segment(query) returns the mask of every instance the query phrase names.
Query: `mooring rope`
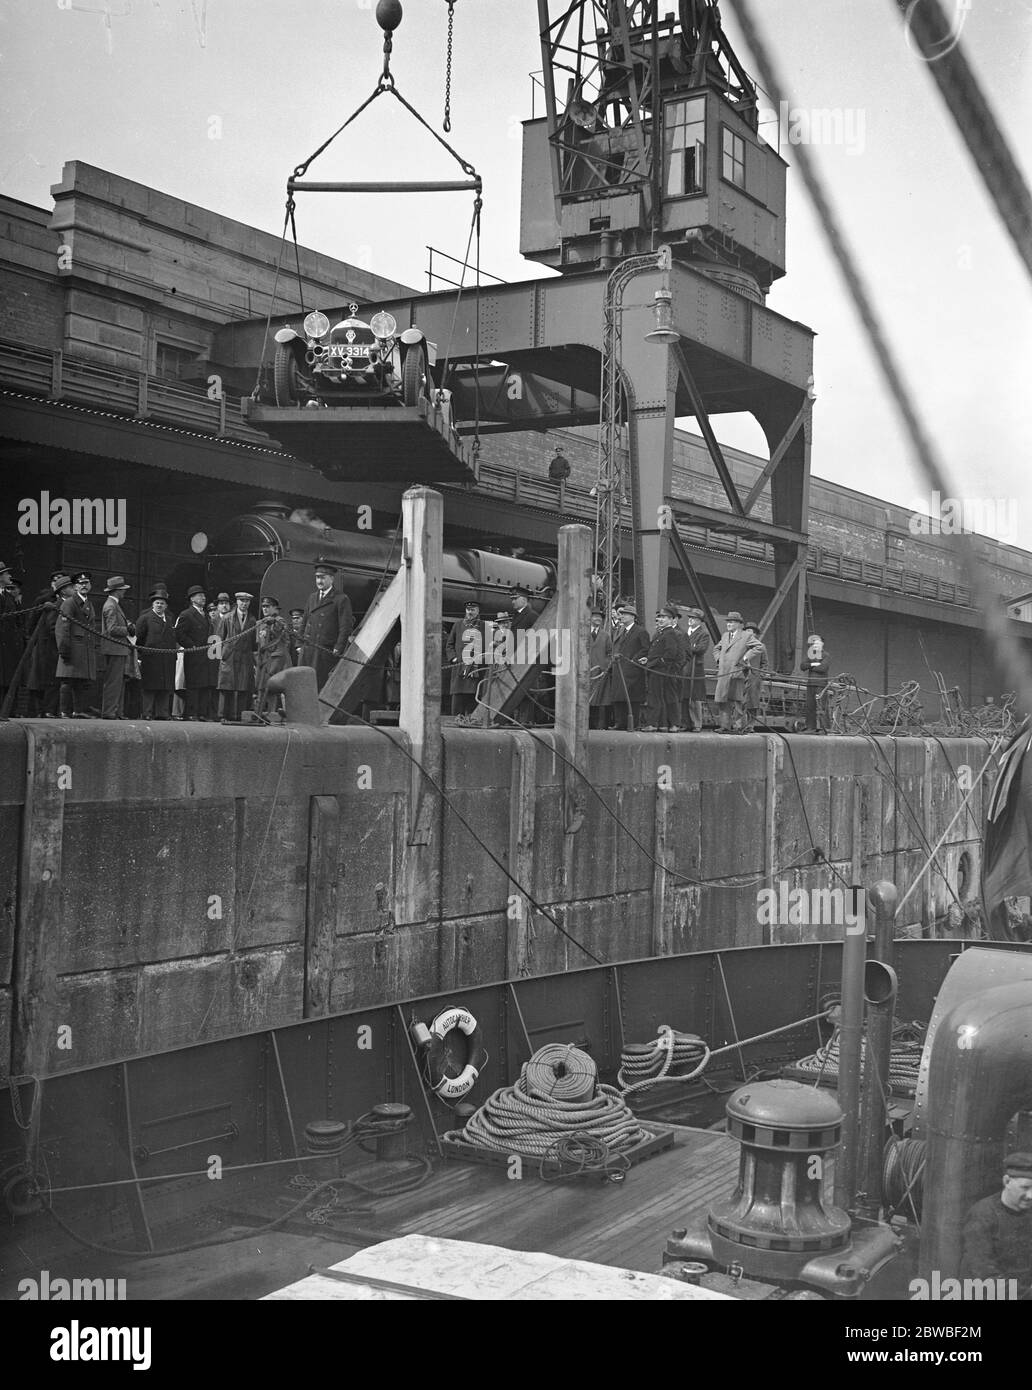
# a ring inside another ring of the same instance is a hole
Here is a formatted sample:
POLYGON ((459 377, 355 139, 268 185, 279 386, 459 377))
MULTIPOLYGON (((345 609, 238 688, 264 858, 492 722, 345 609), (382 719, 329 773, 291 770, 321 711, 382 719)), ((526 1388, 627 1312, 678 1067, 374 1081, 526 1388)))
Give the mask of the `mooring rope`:
POLYGON ((583 1168, 597 1170, 608 1162, 609 1155, 633 1148, 650 1137, 614 1088, 597 1082, 597 1066, 587 1054, 570 1045, 551 1044, 539 1050, 523 1067, 516 1084, 495 1091, 460 1131, 453 1131, 448 1138, 486 1149, 546 1160, 571 1150, 560 1141, 598 1141, 584 1161, 583 1168))

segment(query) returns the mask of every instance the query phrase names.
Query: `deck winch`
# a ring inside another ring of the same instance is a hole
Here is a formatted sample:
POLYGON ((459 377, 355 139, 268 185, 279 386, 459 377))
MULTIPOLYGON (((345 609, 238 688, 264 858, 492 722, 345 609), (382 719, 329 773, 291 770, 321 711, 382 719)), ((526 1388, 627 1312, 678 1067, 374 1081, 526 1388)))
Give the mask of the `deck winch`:
POLYGON ((664 1262, 704 1260, 710 1267, 740 1270, 750 1279, 779 1284, 810 1285, 836 1297, 856 1296, 875 1269, 896 1250, 896 1234, 884 1225, 856 1226, 847 1213, 832 1204, 834 1151, 841 1142, 843 1113, 833 1095, 796 1081, 782 1079, 741 1086, 727 1103, 727 1130, 741 1144, 737 1186, 731 1195, 713 1203, 705 1221, 675 1233, 665 1246, 664 1262))
POLYGON ((849 1244, 850 1222, 846 1213, 830 1204, 831 1193, 829 1156, 841 1140, 842 1111, 829 1093, 791 1080, 775 1080, 741 1088, 727 1104, 728 1133, 741 1144, 738 1187, 733 1195, 711 1206, 708 1222, 714 1256, 722 1264, 741 1263, 750 1274, 778 1279, 795 1277, 812 1256, 843 1249, 849 1244))

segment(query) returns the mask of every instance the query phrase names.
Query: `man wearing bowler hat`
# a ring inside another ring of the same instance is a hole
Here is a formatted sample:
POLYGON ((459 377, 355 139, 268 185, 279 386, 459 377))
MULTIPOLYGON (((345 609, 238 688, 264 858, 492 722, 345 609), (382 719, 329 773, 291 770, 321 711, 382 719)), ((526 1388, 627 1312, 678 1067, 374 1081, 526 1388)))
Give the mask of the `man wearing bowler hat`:
POLYGON ((101 696, 101 718, 112 720, 124 717, 124 687, 130 648, 128 639, 135 631, 134 626, 130 624, 122 607, 122 603, 131 587, 120 574, 109 578, 105 587, 105 598, 101 615, 101 640, 100 653, 103 665, 103 680, 101 696))
POLYGON ((97 624, 93 607, 88 597, 92 581, 91 573, 83 571, 72 576, 73 587, 70 595, 63 600, 55 626, 55 635, 58 651, 57 677, 60 683, 60 705, 62 717, 90 718, 87 707, 90 688, 97 678, 97 624))
POLYGON ((210 717, 212 693, 217 682, 217 672, 208 656, 208 641, 213 629, 206 610, 206 595, 202 585, 196 584, 187 590, 188 605, 177 617, 175 627, 177 641, 183 649, 183 678, 185 693, 184 718, 189 721, 205 720, 210 717))
POLYGON ((151 607, 137 619, 136 634, 141 670, 142 719, 170 720, 175 683, 177 640, 174 626, 167 614, 168 600, 166 587, 162 585, 152 590, 148 597, 151 607))
POLYGON ((320 556, 314 564, 315 592, 309 596, 304 611, 301 636, 302 650, 299 665, 315 667, 317 684, 320 690, 347 647, 354 625, 354 619, 350 599, 334 587, 338 566, 320 556))

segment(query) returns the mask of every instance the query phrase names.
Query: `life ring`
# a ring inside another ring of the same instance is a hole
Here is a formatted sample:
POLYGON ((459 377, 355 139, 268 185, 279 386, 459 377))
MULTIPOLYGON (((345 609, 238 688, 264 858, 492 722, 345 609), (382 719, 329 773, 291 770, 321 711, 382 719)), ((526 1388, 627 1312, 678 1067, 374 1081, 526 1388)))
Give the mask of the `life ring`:
POLYGON ((423 1025, 416 1025, 417 1038, 425 1048, 425 1067, 430 1088, 442 1100, 460 1100, 472 1089, 488 1059, 477 1021, 468 1010, 459 1006, 451 1006, 437 1015, 428 1029, 423 1025), (466 1062, 457 1076, 448 1075, 445 1039, 456 1030, 466 1037, 466 1062))

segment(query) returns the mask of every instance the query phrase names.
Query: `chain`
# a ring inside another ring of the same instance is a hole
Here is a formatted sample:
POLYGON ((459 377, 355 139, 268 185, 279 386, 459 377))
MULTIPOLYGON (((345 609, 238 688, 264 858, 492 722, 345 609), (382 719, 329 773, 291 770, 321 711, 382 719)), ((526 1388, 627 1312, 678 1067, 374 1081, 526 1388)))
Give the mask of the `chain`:
POLYGON ((448 24, 447 37, 445 105, 444 112, 443 129, 445 133, 450 133, 452 127, 450 105, 452 66, 453 42, 454 8, 456 0, 448 0, 448 24))

